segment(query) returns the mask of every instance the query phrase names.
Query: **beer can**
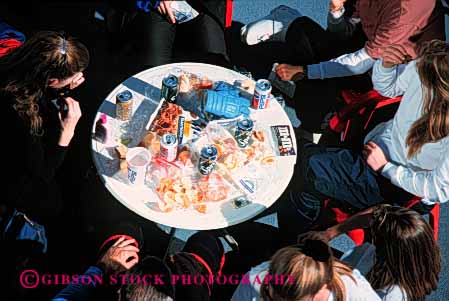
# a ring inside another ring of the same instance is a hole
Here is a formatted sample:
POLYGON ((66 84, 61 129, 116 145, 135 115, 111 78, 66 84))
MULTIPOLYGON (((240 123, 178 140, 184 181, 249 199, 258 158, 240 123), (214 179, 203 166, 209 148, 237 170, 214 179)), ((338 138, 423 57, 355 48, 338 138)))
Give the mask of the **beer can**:
POLYGON ((128 89, 117 94, 116 99, 116 117, 118 120, 127 121, 131 119, 133 103, 133 96, 132 94, 128 89))
POLYGON ((247 147, 250 143, 250 141, 252 134, 254 124, 252 120, 250 119, 244 119, 237 122, 237 126, 235 132, 235 138, 238 145, 242 148, 247 147))
POLYGON ((177 156, 177 149, 178 145, 176 137, 176 135, 168 133, 162 136, 160 144, 160 156, 164 159, 169 162, 171 162, 175 160, 177 156))
POLYGON ((172 103, 176 103, 176 99, 178 95, 178 79, 175 75, 169 74, 169 75, 165 77, 162 81, 161 94, 161 99, 164 99, 172 103))
POLYGON ((218 154, 217 148, 212 145, 207 145, 201 149, 198 165, 199 172, 204 175, 207 175, 211 173, 214 169, 215 168, 218 154))
POLYGON ((272 88, 270 81, 263 79, 261 79, 256 82, 254 94, 252 101, 252 107, 255 109, 263 109, 267 108, 272 88))

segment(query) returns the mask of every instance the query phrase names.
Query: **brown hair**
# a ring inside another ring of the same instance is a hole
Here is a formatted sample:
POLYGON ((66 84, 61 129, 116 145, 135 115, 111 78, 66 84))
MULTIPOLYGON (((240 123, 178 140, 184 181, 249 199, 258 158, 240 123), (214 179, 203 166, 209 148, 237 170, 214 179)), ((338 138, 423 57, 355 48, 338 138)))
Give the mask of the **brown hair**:
POLYGON ((412 126, 408 133, 406 143, 408 147, 408 158, 412 158, 419 153, 424 144, 435 142, 449 135, 449 44, 443 41, 437 40, 425 42, 420 49, 417 62, 417 69, 422 85, 424 98, 423 103, 423 111, 422 115, 412 126))
POLYGON ((29 125, 31 134, 36 135, 41 133, 42 123, 42 119, 39 113, 39 106, 38 102, 48 88, 49 80, 53 78, 61 80, 64 80, 87 68, 89 61, 89 53, 86 47, 82 43, 71 37, 67 37, 62 33, 47 31, 42 31, 35 34, 21 46, 7 53, 4 57, 0 58, 0 74, 5 80, 0 87, 0 91, 12 96, 15 99, 14 108, 18 113, 29 125))
POLYGON ((304 298, 313 298, 325 284, 334 295, 336 301, 342 301, 346 300, 346 292, 344 284, 341 279, 341 276, 345 275, 350 277, 355 281, 352 277, 352 269, 346 265, 334 258, 331 250, 327 244, 321 241, 315 240, 306 240, 300 244, 283 248, 276 252, 272 258, 270 263, 269 274, 290 276, 294 281, 294 283, 286 282, 282 284, 268 283, 263 283, 261 287, 261 296, 263 300, 277 300, 289 301, 304 300, 304 298))
POLYGON ((438 244, 434 239, 432 230, 429 225, 420 214, 412 210, 404 208, 385 205, 380 205, 374 211, 373 216, 374 216, 371 228, 373 238, 373 242, 376 247, 376 262, 368 277, 374 289, 382 289, 389 288, 394 285, 398 285, 406 295, 408 301, 424 301, 426 295, 437 289, 441 264, 440 252, 438 244))

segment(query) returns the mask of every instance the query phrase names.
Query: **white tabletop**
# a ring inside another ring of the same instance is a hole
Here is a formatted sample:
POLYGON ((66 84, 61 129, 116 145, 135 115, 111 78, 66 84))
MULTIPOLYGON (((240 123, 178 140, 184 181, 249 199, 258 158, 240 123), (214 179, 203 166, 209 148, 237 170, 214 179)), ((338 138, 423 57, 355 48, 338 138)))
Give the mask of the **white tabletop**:
MULTIPOLYGON (((118 201, 131 210, 145 218, 154 222, 177 228, 196 230, 218 229, 241 223, 259 214, 269 207, 279 198, 286 188, 293 174, 296 156, 280 157, 276 160, 270 185, 257 194, 257 200, 248 206, 236 209, 228 202, 209 203, 206 215, 190 209, 176 210, 166 213, 159 211, 157 203, 157 194, 149 187, 134 188, 128 185, 125 180, 121 180, 119 165, 119 159, 113 148, 92 139, 92 154, 98 172, 105 186, 118 201)), ((97 113, 96 121, 102 113, 108 115, 110 131, 116 134, 118 122, 115 118, 115 95, 124 90, 131 90, 134 96, 133 115, 130 124, 132 139, 129 147, 136 146, 143 138, 146 126, 150 123, 155 116, 159 105, 161 79, 169 73, 181 70, 207 77, 214 81, 224 81, 233 84, 235 80, 246 80, 246 77, 234 71, 217 66, 195 63, 178 63, 158 67, 146 70, 129 78, 114 89, 103 102, 97 113)), ((296 141, 291 123, 287 115, 277 101, 271 101, 268 109, 256 111, 251 109, 251 119, 267 125, 289 125, 296 151, 296 141)), ((92 132, 96 129, 94 124, 92 132)))

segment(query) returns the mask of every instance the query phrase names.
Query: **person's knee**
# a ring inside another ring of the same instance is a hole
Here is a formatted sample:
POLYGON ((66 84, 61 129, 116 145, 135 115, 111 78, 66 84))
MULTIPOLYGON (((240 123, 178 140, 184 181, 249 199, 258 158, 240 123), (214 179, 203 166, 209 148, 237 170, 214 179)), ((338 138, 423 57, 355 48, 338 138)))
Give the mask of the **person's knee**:
POLYGON ((306 36, 310 33, 317 28, 321 28, 319 24, 318 24, 310 18, 306 16, 301 16, 294 20, 290 25, 288 31, 286 35, 286 42, 288 43, 296 41, 300 37, 305 35, 306 36))

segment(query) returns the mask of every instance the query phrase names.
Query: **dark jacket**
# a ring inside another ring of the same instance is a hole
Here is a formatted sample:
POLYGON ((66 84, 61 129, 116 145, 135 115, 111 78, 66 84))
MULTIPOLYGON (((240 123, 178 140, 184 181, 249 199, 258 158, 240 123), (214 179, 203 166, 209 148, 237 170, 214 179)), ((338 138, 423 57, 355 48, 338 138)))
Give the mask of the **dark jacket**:
POLYGON ((3 115, 1 121, 4 138, 4 149, 3 172, 5 173, 4 188, 6 192, 0 202, 6 205, 9 209, 16 208, 38 222, 59 215, 61 207, 61 200, 60 193, 56 179, 57 171, 64 159, 67 148, 58 145, 60 126, 56 108, 50 102, 43 98, 39 104, 39 110, 43 119, 43 136, 32 135, 28 124, 17 112, 13 107, 15 101, 13 97, 2 93, 0 97, 0 104, 3 115))

